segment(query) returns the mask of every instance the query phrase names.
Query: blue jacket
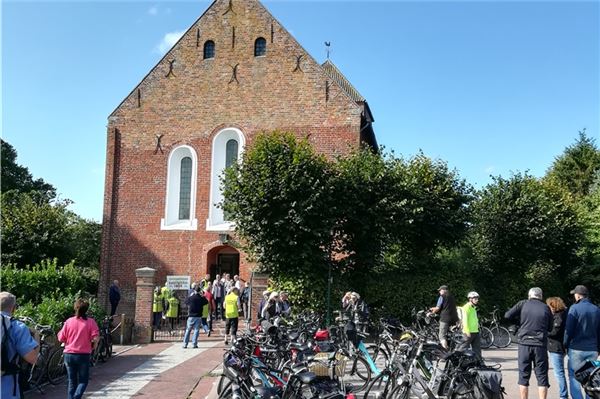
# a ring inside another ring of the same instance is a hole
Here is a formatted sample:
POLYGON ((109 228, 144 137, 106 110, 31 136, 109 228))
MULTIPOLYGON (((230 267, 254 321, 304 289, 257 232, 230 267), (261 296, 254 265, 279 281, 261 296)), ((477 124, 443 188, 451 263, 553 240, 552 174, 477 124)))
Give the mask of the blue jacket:
POLYGON ((565 349, 570 349, 584 351, 598 351, 600 348, 600 308, 590 302, 588 298, 583 298, 575 304, 570 307, 567 317, 564 338, 564 343, 565 349))

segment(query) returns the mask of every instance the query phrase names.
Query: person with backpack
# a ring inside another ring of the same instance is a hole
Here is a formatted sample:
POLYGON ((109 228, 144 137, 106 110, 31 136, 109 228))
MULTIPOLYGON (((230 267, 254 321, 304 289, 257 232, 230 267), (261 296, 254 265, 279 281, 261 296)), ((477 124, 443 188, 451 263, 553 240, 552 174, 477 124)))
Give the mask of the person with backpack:
POLYGON ((0 326, 1 348, 1 399, 17 399, 21 397, 20 388, 18 383, 20 370, 19 359, 22 359, 31 364, 35 364, 37 360, 39 352, 39 335, 36 331, 33 338, 28 327, 23 323, 12 318, 12 316, 16 308, 16 297, 12 294, 8 292, 0 292, 0 309, 2 326, 0 326))

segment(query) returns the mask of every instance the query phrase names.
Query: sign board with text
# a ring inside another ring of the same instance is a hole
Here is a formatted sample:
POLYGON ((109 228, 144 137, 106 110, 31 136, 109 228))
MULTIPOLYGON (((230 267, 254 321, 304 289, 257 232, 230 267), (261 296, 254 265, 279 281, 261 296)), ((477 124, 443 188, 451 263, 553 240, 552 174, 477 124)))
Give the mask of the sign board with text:
POLYGON ((187 290, 190 288, 191 282, 191 277, 189 276, 167 276, 167 280, 166 283, 167 287, 171 290, 187 290))

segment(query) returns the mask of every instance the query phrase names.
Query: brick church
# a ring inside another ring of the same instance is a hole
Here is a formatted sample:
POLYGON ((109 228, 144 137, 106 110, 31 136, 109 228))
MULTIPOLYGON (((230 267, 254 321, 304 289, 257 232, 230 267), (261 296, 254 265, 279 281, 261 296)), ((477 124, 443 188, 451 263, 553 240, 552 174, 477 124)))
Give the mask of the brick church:
POLYGON ((259 132, 278 130, 292 131, 300 137, 307 137, 318 151, 328 155, 342 154, 361 145, 377 146, 372 124, 373 118, 366 101, 329 60, 321 65, 307 52, 258 0, 216 0, 108 117, 107 157, 104 204, 100 288, 100 299, 107 302, 107 289, 113 279, 120 279, 122 296, 119 311, 133 315, 135 303, 135 270, 144 266, 156 269, 156 283, 163 285, 168 275, 188 275, 196 282, 206 274, 229 273, 249 280, 252 267, 245 254, 227 244, 234 228, 217 205, 222 198, 218 180, 224 168, 237 161, 259 132))

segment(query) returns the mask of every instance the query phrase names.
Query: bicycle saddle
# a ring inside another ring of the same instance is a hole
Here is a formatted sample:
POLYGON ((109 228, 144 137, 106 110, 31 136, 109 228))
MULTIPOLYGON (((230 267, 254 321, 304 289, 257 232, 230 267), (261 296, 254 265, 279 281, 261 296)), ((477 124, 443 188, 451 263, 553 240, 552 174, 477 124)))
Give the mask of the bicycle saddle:
POLYGON ((278 399, 280 394, 280 389, 276 387, 271 387, 257 386, 259 387, 255 387, 257 393, 260 398, 265 399, 278 399))

